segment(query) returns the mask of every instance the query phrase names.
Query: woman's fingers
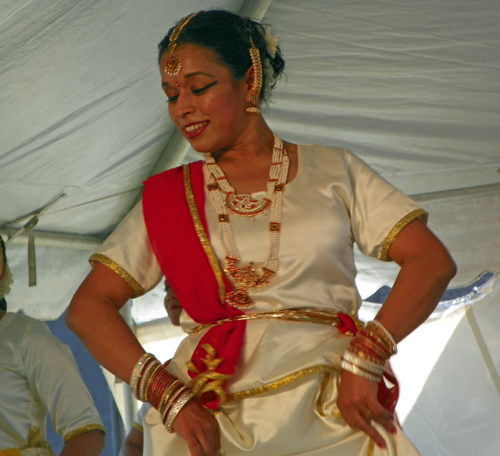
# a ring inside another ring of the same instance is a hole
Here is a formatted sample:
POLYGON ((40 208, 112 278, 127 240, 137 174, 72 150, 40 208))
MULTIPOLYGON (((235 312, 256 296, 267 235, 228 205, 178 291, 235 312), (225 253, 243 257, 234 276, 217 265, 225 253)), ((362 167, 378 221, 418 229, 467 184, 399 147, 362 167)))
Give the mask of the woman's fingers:
POLYGON ((395 433, 396 429, 391 412, 383 407, 379 402, 377 396, 378 385, 371 381, 344 371, 341 380, 337 404, 343 418, 350 427, 364 431, 380 448, 385 448, 386 444, 383 438, 373 425, 374 422, 379 422, 389 433, 395 433))
POLYGON ((388 410, 383 407, 378 401, 370 404, 369 406, 371 414, 366 417, 379 423, 390 433, 395 433, 397 430, 396 426, 395 426, 393 414, 388 410))
POLYGON ((369 436, 379 447, 384 448, 386 447, 385 441, 378 431, 375 428, 372 424, 372 419, 366 414, 360 412, 355 407, 350 410, 341 411, 343 418, 346 422, 351 428, 360 430, 369 436))
POLYGON ((188 446, 191 456, 215 456, 220 448, 220 437, 218 423, 214 417, 195 400, 191 400, 179 413, 173 424, 173 428, 177 434, 185 440, 188 446))
POLYGON ((366 434, 381 448, 385 448, 386 446, 385 440, 375 428, 370 420, 364 416, 360 415, 357 421, 360 424, 356 427, 362 431, 366 434))

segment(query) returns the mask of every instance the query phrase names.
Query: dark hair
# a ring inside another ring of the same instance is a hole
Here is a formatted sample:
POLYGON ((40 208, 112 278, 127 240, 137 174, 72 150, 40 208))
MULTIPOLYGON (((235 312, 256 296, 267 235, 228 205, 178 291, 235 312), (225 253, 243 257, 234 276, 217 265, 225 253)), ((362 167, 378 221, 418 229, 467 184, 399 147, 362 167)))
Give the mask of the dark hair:
MULTIPOLYGON (((285 64, 280 48, 278 47, 274 56, 269 55, 265 39, 265 30, 264 26, 248 18, 244 18, 231 12, 223 10, 201 11, 188 22, 181 31, 177 40, 177 44, 192 44, 208 48, 216 54, 221 62, 229 69, 236 80, 241 80, 252 63, 249 51, 251 38, 259 51, 263 70, 263 79, 260 100, 264 102, 268 99, 269 93, 284 70, 285 64), (270 71, 265 68, 271 68, 272 74, 270 79, 270 71)), ((171 33, 175 30, 173 26, 158 45, 159 53, 159 61, 168 47, 171 33)))

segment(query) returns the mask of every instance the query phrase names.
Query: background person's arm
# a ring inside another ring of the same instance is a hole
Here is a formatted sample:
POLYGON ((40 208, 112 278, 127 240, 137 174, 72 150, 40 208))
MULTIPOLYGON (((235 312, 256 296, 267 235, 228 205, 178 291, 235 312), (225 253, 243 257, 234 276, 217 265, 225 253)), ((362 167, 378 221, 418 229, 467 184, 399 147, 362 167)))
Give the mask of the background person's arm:
POLYGON ((105 444, 105 436, 104 432, 97 430, 92 430, 90 431, 84 432, 68 440, 65 444, 59 456, 99 456, 105 444))

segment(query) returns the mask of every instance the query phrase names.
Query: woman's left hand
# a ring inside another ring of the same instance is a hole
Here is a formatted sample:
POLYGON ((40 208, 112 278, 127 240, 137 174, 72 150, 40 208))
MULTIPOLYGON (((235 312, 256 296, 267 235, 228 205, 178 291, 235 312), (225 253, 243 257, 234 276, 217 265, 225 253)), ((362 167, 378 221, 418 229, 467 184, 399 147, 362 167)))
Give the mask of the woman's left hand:
POLYGON ((218 452, 220 448, 220 435, 218 423, 214 416, 195 399, 191 399, 181 410, 173 422, 173 430, 186 441, 191 456, 215 456, 218 452))
POLYGON ((397 432, 392 413, 381 405, 377 398, 378 386, 375 382, 353 374, 349 372, 343 371, 339 388, 339 393, 337 404, 339 410, 343 418, 350 427, 354 429, 358 429, 366 433, 379 447, 385 448, 386 446, 384 439, 372 424, 372 420, 380 423, 388 432, 393 433, 397 432))

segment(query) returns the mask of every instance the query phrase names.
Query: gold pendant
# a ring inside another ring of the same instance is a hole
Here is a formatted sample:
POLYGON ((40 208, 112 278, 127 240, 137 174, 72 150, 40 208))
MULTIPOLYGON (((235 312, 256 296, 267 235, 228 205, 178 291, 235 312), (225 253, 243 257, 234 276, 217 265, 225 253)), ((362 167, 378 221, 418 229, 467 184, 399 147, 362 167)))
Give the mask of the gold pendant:
POLYGON ((238 288, 226 294, 225 302, 231 306, 240 309, 246 309, 252 306, 253 302, 245 289, 241 288, 238 288))
POLYGON ((261 200, 256 200, 250 195, 236 195, 232 192, 227 194, 226 199, 226 203, 229 210, 234 213, 238 215, 244 216, 248 216, 252 217, 264 211, 271 203, 270 199, 265 198, 261 200))
POLYGON ((271 278, 275 275, 275 271, 272 270, 265 267, 262 268, 263 274, 258 274, 251 261, 246 267, 240 268, 235 265, 240 261, 234 257, 227 256, 225 258, 227 266, 224 270, 237 284, 237 288, 226 295, 226 303, 236 308, 247 308, 251 306, 253 302, 247 292, 247 289, 252 288, 260 288, 268 284, 271 278))

